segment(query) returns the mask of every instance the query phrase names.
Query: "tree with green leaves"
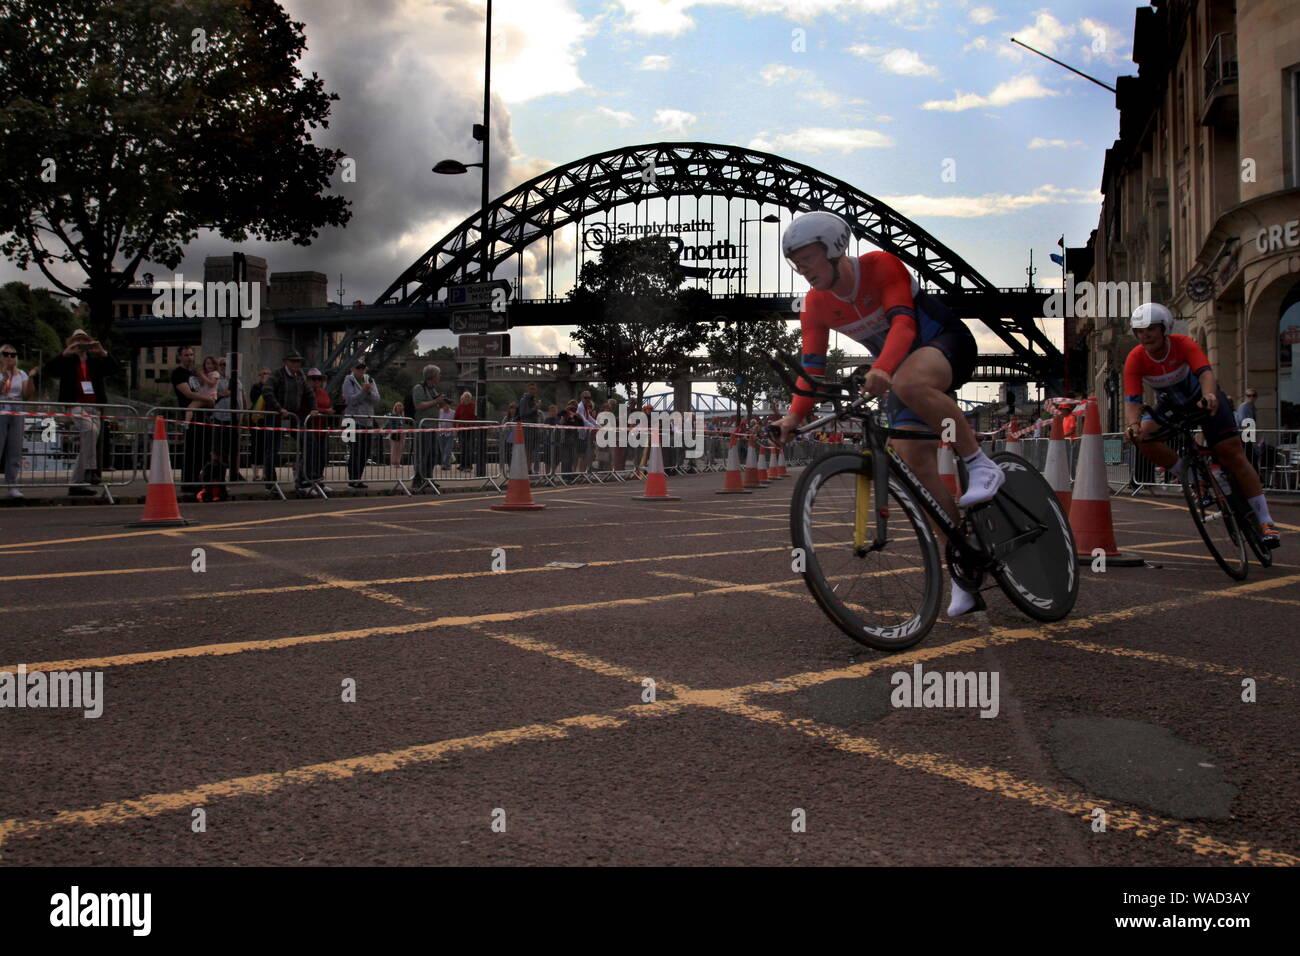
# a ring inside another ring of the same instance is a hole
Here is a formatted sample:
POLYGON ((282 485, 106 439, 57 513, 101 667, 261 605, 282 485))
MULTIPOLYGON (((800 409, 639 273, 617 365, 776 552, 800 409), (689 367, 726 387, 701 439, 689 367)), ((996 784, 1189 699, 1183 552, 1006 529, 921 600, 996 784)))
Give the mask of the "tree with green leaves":
POLYGON ((587 355, 600 364, 606 384, 623 386, 639 407, 648 384, 671 380, 680 368, 707 339, 710 299, 702 290, 680 288, 684 278, 671 245, 660 236, 611 243, 603 247, 599 260, 586 263, 570 296, 578 316, 578 330, 572 335, 587 355))
POLYGON ((757 399, 767 397, 789 402, 788 389, 766 360, 778 353, 798 356, 800 347, 800 332, 786 321, 766 321, 728 322, 716 327, 709 337, 707 347, 710 360, 719 367, 718 392, 731 400, 749 416, 757 399))
POLYGON ((0 251, 23 268, 34 263, 54 286, 89 304, 92 333, 105 341, 112 323, 112 298, 133 280, 142 262, 177 268, 185 246, 207 227, 236 243, 251 236, 308 245, 323 225, 345 225, 351 214, 343 197, 324 195, 343 153, 313 145, 310 131, 326 126, 332 100, 316 73, 306 78, 296 65, 306 45, 301 25, 271 0, 0 0, 0 235, 9 234, 0 251), (86 276, 85 288, 65 284, 50 268, 56 263, 75 264, 86 276))
POLYGON ((38 358, 49 358, 63 350, 66 337, 73 331, 75 321, 72 311, 57 297, 45 289, 33 289, 25 283, 14 281, 0 287, 0 342, 11 344, 20 352, 20 362, 25 368, 35 364, 38 358))

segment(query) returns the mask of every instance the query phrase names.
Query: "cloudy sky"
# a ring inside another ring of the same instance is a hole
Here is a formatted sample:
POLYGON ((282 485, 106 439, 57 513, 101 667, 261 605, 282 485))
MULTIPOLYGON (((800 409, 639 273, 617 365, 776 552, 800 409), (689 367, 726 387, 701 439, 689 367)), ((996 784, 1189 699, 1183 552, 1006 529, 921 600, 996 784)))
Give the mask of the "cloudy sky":
MULTIPOLYGON (((1113 85, 1116 76, 1137 72, 1130 58, 1134 0, 1066 0, 1053 4, 948 0, 495 0, 494 13, 493 196, 559 164, 619 146, 674 140, 749 146, 803 162, 877 197, 931 232, 998 285, 1023 285, 1031 247, 1041 286, 1060 279, 1048 257, 1063 232, 1068 244, 1081 245, 1097 222, 1103 153, 1118 132, 1113 94, 1007 41, 1015 37, 1113 85)), ((320 143, 342 149, 356 160, 357 181, 335 186, 353 202, 353 219, 345 229, 326 230, 312 247, 247 242, 244 251, 266 257, 272 272, 310 269, 328 274, 332 300, 343 276, 344 300, 372 301, 420 254, 478 207, 479 175, 437 176, 429 168, 441 158, 478 160, 480 151, 469 130, 481 115, 484 5, 473 0, 281 0, 294 18, 303 21, 309 49, 303 65, 340 96, 320 143)), ((514 352, 544 352, 568 345, 565 330, 517 329, 514 352)), ((229 252, 229 242, 206 234, 193 244, 181 272, 200 274, 204 256, 229 252)), ((571 258, 560 292, 571 282, 574 239, 571 230, 557 237, 557 255, 571 258)), ((39 273, 21 273, 5 261, 0 276, 46 285, 39 273)), ((763 252, 766 281, 779 265, 772 242, 763 252)), ((451 337, 426 335, 422 344, 449 342, 451 337)))

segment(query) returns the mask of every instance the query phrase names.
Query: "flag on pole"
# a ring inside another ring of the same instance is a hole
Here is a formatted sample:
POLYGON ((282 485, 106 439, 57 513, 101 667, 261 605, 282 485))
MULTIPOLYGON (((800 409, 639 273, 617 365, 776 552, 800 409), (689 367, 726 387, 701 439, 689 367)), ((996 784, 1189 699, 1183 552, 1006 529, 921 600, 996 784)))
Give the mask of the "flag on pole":
POLYGON ((1062 235, 1058 240, 1058 245, 1059 247, 1064 248, 1064 236, 1062 235))
POLYGON ((1064 265, 1064 260, 1062 256, 1053 253, 1049 254, 1049 258, 1055 263, 1059 265, 1064 265))

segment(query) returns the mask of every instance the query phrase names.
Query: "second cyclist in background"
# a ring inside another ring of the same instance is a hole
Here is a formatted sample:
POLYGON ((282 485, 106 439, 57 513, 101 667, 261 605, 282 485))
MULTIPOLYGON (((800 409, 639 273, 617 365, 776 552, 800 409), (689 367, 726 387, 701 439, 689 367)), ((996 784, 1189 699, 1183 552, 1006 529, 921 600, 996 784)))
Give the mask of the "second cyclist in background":
POLYGON ((1166 307, 1155 302, 1139 306, 1132 314, 1130 322, 1138 343, 1127 356, 1124 373, 1128 435, 1143 455, 1166 470, 1181 480, 1184 461, 1165 443, 1142 441, 1160 429, 1150 414, 1141 414, 1143 385, 1151 385, 1159 398, 1154 408, 1159 414, 1201 403, 1211 415, 1201 428, 1221 467, 1231 473, 1255 515, 1265 544, 1276 549, 1281 539, 1272 520, 1259 476, 1247 459, 1228 397, 1219 387, 1209 361, 1195 340, 1185 335, 1172 333, 1174 317, 1166 307))

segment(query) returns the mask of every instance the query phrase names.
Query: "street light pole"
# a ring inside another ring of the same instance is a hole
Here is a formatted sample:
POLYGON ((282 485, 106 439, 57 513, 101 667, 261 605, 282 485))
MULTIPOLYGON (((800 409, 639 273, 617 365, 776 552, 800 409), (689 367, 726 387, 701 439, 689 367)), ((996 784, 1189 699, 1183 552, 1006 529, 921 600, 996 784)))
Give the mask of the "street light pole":
POLYGON ((481 193, 482 237, 481 281, 490 281, 490 259, 488 235, 489 223, 489 169, 490 147, 490 84, 492 29, 492 0, 487 0, 486 10, 484 95, 482 132, 483 155, 481 193))

